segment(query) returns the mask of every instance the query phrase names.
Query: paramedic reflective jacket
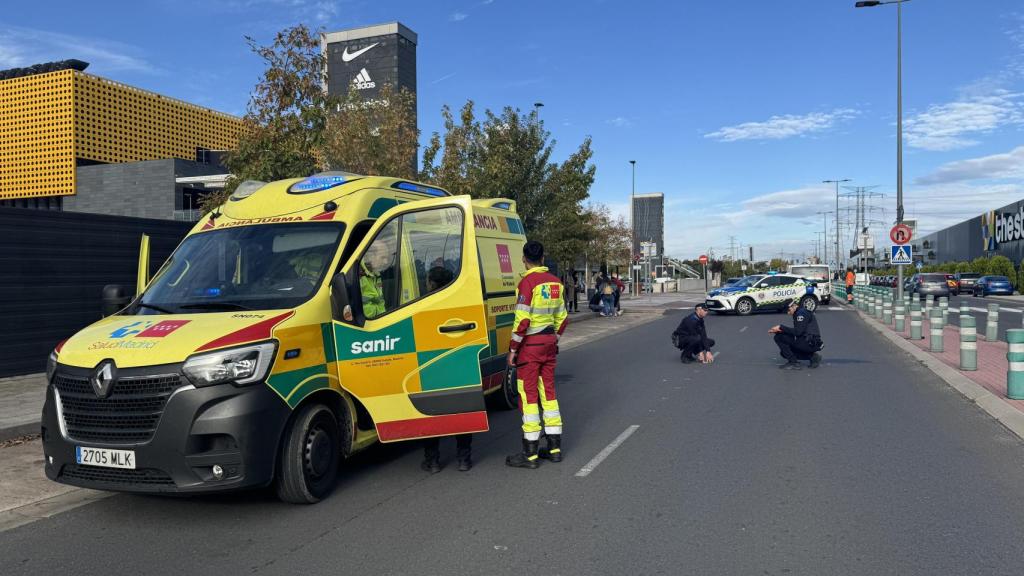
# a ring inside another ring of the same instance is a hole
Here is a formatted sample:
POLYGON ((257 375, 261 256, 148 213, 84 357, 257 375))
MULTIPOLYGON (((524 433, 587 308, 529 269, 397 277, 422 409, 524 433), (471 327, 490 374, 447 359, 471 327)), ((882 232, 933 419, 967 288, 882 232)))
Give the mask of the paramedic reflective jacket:
POLYGON ((511 336, 510 350, 517 350, 527 336, 539 334, 552 334, 560 336, 567 325, 567 312, 564 305, 563 294, 564 289, 558 278, 548 272, 548 267, 535 267, 526 271, 518 286, 516 296, 516 306, 513 326, 514 330, 511 336))

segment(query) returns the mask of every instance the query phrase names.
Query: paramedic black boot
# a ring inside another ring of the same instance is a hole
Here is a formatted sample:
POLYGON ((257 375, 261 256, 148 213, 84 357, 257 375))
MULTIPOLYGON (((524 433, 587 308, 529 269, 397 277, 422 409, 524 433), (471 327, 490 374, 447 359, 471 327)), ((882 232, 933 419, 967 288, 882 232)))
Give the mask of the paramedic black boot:
POLYGON ((522 468, 535 469, 539 467, 538 454, 539 441, 531 441, 523 440, 523 452, 508 456, 506 459, 506 464, 511 467, 518 467, 522 468))
POLYGON ((555 463, 562 461, 562 454, 560 448, 560 434, 552 434, 546 436, 547 442, 547 447, 539 449, 538 454, 540 458, 549 460, 555 463))

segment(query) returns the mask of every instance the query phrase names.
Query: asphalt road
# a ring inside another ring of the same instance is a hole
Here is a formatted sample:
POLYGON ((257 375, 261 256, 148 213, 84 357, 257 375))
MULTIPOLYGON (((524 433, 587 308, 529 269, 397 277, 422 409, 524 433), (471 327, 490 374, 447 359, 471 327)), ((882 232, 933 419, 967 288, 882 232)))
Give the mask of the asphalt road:
POLYGON ((468 474, 454 470, 452 441, 441 443, 447 467, 434 477, 419 471, 420 452, 415 445, 384 445, 348 463, 335 495, 315 506, 282 505, 265 493, 183 499, 120 495, 0 534, 0 574, 241 574, 632 574, 853 574, 1020 574, 1024 569, 1024 443, 901 353, 892 350, 851 312, 823 311, 818 317, 826 339, 825 364, 816 371, 777 371, 779 357, 766 332, 769 326, 788 318, 780 314, 709 317, 710 335, 719 340, 720 358, 713 366, 681 365, 667 337, 682 313, 561 354, 558 385, 564 418, 566 461, 531 471, 505 468, 503 455, 519 447, 516 413, 493 413, 491 432, 475 438, 476 467, 468 474), (584 478, 576 472, 633 425, 636 431, 584 478))

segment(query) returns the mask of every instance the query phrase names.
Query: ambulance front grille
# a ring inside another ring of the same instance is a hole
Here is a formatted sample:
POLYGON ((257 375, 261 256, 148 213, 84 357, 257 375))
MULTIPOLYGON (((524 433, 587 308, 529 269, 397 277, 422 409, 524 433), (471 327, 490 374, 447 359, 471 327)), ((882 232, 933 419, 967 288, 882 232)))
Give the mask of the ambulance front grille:
POLYGON ((115 382, 109 398, 101 398, 96 395, 88 379, 58 373, 54 379, 54 386, 59 395, 66 433, 71 440, 109 444, 134 444, 148 441, 153 437, 168 398, 183 382, 179 375, 168 375, 122 378, 115 382))

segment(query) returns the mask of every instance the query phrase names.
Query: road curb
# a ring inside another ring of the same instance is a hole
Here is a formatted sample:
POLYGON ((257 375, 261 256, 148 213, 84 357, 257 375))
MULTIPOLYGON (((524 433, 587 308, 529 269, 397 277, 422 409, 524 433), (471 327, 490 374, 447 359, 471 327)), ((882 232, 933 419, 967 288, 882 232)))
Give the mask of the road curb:
POLYGON ((1003 425, 1024 441, 1024 414, 1012 407, 983 386, 974 382, 937 358, 908 341, 904 337, 859 311, 855 310, 862 320, 900 348, 919 361, 947 384, 1003 425))
POLYGON ((0 426, 0 442, 6 441, 24 436, 40 433, 40 429, 41 421, 37 421, 13 425, 6 425, 0 426))

